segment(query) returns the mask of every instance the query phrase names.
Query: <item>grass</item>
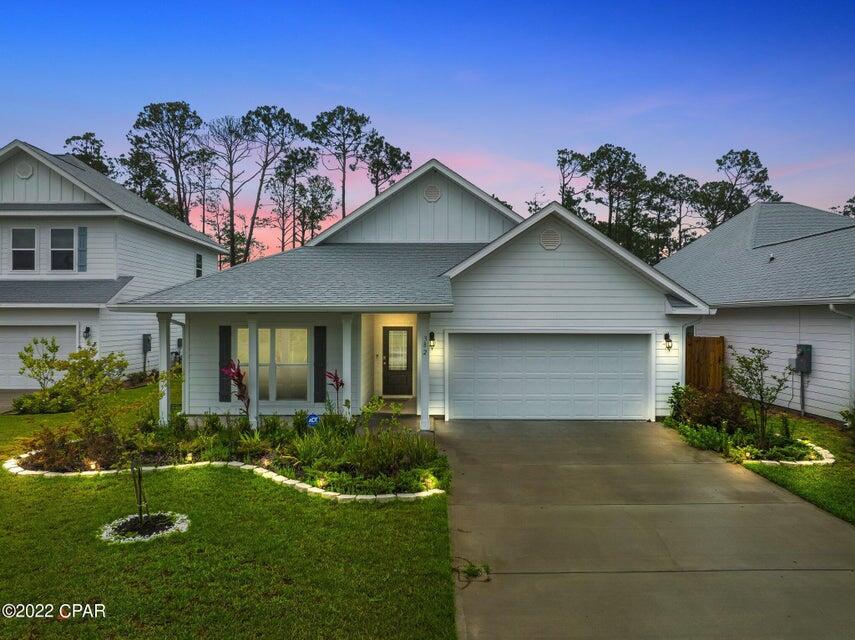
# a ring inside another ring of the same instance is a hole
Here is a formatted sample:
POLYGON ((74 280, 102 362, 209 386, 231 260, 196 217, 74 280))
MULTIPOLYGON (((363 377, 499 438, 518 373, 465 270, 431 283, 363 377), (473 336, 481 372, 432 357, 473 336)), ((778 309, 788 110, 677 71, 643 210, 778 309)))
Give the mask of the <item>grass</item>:
MULTIPOLYGON (((148 473, 145 478, 151 511, 170 510, 190 515, 190 531, 148 543, 109 546, 97 539, 101 525, 135 511, 130 477, 59 478, 17 477, 0 471, 0 603, 104 603, 107 618, 95 620, 0 620, 0 638, 432 638, 454 638, 454 610, 446 499, 443 495, 422 502, 379 505, 333 504, 291 491, 254 475, 220 467, 148 473)), ((0 459, 22 452, 19 438, 33 434, 43 423, 54 427, 69 419, 68 415, 40 416, 0 415, 0 459)), ((117 393, 117 402, 128 403, 140 398, 145 391, 137 389, 117 393)))
MULTIPOLYGON (((855 441, 851 435, 843 432, 838 426, 821 421, 790 416, 790 424, 796 437, 806 439, 831 451, 836 457, 835 464, 828 466, 813 466, 799 467, 771 466, 754 463, 745 463, 746 467, 827 511, 855 525, 855 441)), ((780 419, 778 415, 772 420, 776 429, 780 419)))

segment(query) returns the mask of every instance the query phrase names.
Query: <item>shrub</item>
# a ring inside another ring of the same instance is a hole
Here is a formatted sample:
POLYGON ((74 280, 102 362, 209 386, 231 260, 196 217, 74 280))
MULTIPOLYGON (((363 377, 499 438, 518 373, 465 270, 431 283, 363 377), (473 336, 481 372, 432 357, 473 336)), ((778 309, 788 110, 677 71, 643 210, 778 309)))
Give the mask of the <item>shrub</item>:
POLYGON ((17 413, 24 414, 51 414, 68 412, 73 409, 73 404, 70 398, 66 395, 55 389, 50 389, 38 390, 32 393, 22 395, 14 398, 12 404, 13 408, 17 413))
POLYGON ((855 403, 851 408, 842 410, 840 414, 843 420, 845 429, 850 430, 855 429, 855 403))
POLYGON ((74 402, 76 419, 84 431, 96 431, 112 427, 115 421, 115 416, 118 408, 108 402, 108 394, 116 391, 121 385, 122 374, 128 363, 121 354, 111 353, 99 357, 95 345, 88 345, 69 355, 68 360, 63 362, 62 369, 65 374, 58 386, 74 402))
POLYGON ((768 445, 768 418, 769 410, 779 395, 787 387, 787 378, 793 370, 787 365, 781 376, 769 374, 768 358, 771 354, 770 350, 752 347, 746 356, 729 347, 736 366, 726 366, 726 374, 732 385, 749 401, 754 417, 754 425, 758 446, 765 449, 768 445))
POLYGON ((297 410, 292 417, 292 426, 295 432, 299 435, 304 435, 309 430, 308 417, 308 412, 304 410, 297 410))
POLYGON ((19 371, 19 375, 24 375, 36 381, 43 392, 54 385, 60 369, 61 359, 58 359, 59 345, 55 337, 49 338, 33 338, 18 355, 22 363, 19 371))
POLYGON ((711 426, 682 423, 677 427, 680 434, 689 445, 698 449, 715 451, 728 455, 730 448, 730 440, 727 433, 711 426))
POLYGON ((125 379, 125 386, 133 388, 145 385, 157 379, 158 375, 157 370, 150 370, 147 372, 139 371, 135 371, 128 374, 125 379))
POLYGON ((667 401, 670 409, 670 417, 679 422, 683 419, 683 415, 682 410, 684 397, 689 387, 675 383, 672 387, 671 392, 667 401))
POLYGON ((26 458, 24 464, 29 467, 54 471, 77 471, 83 469, 81 450, 79 441, 69 428, 65 427, 52 429, 46 427, 24 442, 25 447, 35 452, 26 458))
POLYGON ((691 387, 685 387, 681 400, 681 415, 683 421, 699 425, 711 426, 731 433, 745 425, 743 402, 736 394, 727 391, 713 392, 700 391, 691 387))

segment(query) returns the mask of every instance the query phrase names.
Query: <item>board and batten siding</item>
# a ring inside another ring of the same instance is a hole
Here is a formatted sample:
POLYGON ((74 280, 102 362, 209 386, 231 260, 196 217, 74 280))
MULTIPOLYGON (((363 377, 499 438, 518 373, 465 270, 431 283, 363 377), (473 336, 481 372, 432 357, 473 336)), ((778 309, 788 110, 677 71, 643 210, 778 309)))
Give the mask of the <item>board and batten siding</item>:
MULTIPOLYGON (((715 316, 705 318, 695 325, 695 336, 724 336, 726 343, 740 353, 747 353, 752 346, 771 350, 769 361, 770 373, 780 374, 795 356, 797 344, 812 344, 812 372, 805 380, 806 412, 834 419, 840 419, 839 412, 850 404, 852 361, 852 337, 851 320, 830 311, 827 306, 794 306, 790 307, 765 307, 746 309, 719 309, 715 316)), ((780 395, 777 404, 795 410, 800 408, 800 377, 795 373, 790 379, 789 387, 780 395)), ((730 362, 729 352, 725 355, 730 362)))
MULTIPOLYGON (((185 375, 187 379, 187 412, 195 416, 209 412, 222 415, 227 413, 237 415, 243 411, 239 401, 219 402, 219 325, 229 325, 236 327, 247 326, 247 315, 240 313, 188 313, 185 319, 188 328, 189 344, 185 353, 185 375)), ((361 384, 363 355, 362 327, 363 321, 359 314, 353 314, 352 325, 353 334, 351 343, 352 381, 342 369, 342 314, 336 313, 311 314, 307 313, 257 313, 256 317, 260 328, 281 326, 304 327, 309 330, 309 353, 310 375, 309 398, 313 397, 313 377, 311 373, 313 349, 313 326, 327 326, 326 371, 337 370, 351 387, 354 412, 358 412, 364 395, 361 384)), ((292 415, 296 410, 303 409, 320 413, 325 409, 324 404, 310 401, 259 401, 259 412, 263 415, 292 415)), ((335 393, 327 386, 327 392, 332 399, 335 393)))
POLYGON ((19 150, 0 164, 0 203, 55 204, 80 204, 91 203, 100 205, 100 201, 43 163, 19 150), (23 179, 17 175, 17 166, 22 163, 27 163, 33 167, 33 173, 29 178, 23 179))
POLYGON ((452 312, 431 314, 431 328, 436 334, 436 344, 430 355, 430 410, 432 414, 445 414, 445 351, 449 331, 521 333, 532 332, 550 333, 655 333, 655 415, 668 415, 667 399, 673 384, 680 381, 682 352, 681 335, 684 319, 666 317, 664 294, 643 277, 621 263, 613 256, 583 238, 569 226, 554 218, 547 218, 452 280, 454 307, 452 312), (561 233, 561 245, 553 251, 546 251, 539 242, 540 234, 548 226, 561 233), (670 332, 674 343, 671 352, 664 348, 664 332, 670 332))
POLYGON ((392 242, 396 243, 463 242, 490 242, 514 226, 514 222, 496 209, 436 171, 430 171, 344 228, 324 241, 336 243, 392 242), (430 202, 424 198, 425 187, 431 185, 440 188, 440 198, 435 202, 430 202))
POLYGON ((88 217, 84 215, 58 216, 30 215, 32 216, 4 216, 0 222, 0 272, 5 278, 26 279, 42 278, 49 279, 65 278, 92 279, 112 279, 116 277, 116 222, 115 218, 99 217, 88 217), (75 271, 50 271, 51 228, 75 228, 75 242, 77 242, 77 231, 78 227, 87 227, 87 268, 85 272, 77 272, 79 256, 75 255, 75 271), (12 271, 11 237, 13 228, 35 228, 37 237, 36 272, 12 271))

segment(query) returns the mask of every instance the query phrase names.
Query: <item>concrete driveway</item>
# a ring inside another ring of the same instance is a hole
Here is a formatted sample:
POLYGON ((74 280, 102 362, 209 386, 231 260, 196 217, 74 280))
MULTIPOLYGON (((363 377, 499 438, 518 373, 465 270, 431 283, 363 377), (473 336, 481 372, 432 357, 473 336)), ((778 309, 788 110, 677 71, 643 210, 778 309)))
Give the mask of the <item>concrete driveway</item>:
POLYGON ((454 556, 491 565, 492 579, 456 589, 460 640, 511 638, 849 638, 855 636, 855 528, 741 467, 683 445, 676 433, 657 424, 630 422, 437 421, 437 438, 449 455, 454 473, 454 490, 449 502, 454 556))

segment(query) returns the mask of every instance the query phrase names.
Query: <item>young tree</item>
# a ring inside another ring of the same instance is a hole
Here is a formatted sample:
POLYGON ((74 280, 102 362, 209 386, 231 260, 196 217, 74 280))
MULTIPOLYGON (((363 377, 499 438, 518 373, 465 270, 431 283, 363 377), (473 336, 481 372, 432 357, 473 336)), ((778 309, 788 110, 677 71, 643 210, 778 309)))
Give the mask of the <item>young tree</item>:
POLYGON ((731 150, 716 160, 717 171, 724 174, 732 192, 728 196, 728 200, 732 199, 737 191, 741 192, 745 197, 750 205, 760 201, 772 202, 781 200, 782 196, 771 187, 767 168, 763 165, 757 153, 748 149, 742 150, 731 150))
POLYGON ((792 370, 788 365, 780 376, 769 374, 768 358, 771 354, 770 350, 754 347, 750 348, 748 354, 740 354, 733 347, 729 347, 735 365, 725 367, 728 379, 738 393, 748 399, 753 413, 758 447, 764 449, 769 445, 768 416, 770 408, 786 387, 792 370))
POLYGON ((750 206, 747 196, 740 190, 734 190, 731 183, 724 181, 714 181, 703 184, 695 193, 692 200, 692 206, 706 229, 712 230, 750 206))
POLYGON ((576 183, 587 177, 588 159, 584 154, 567 148, 557 149, 557 165, 559 172, 559 201, 564 207, 586 221, 593 222, 593 216, 581 205, 588 190, 587 185, 577 187, 576 183))
POLYGON ((96 136, 94 132, 86 132, 81 135, 74 135, 65 140, 64 147, 67 151, 83 162, 97 171, 111 178, 115 178, 117 174, 116 161, 104 153, 104 142, 96 136))
POLYGON ((219 188, 226 198, 227 216, 225 223, 225 232, 223 237, 227 243, 229 267, 240 263, 240 255, 249 254, 246 247, 240 247, 237 243, 246 241, 246 234, 239 236, 236 231, 236 201, 243 188, 256 176, 255 172, 248 175, 245 163, 252 155, 253 145, 253 133, 246 119, 232 116, 223 116, 212 121, 207 125, 206 147, 216 158, 214 169, 220 180, 219 188))
POLYGON ((621 211, 627 208, 627 199, 630 193, 645 176, 645 169, 637 160, 635 155, 624 148, 609 144, 603 144, 587 157, 587 167, 590 178, 590 187, 585 196, 586 200, 605 206, 608 212, 608 216, 605 231, 608 237, 615 239, 616 235, 612 227, 617 224, 621 211))
POLYGON ((245 260, 250 254, 249 248, 253 241, 261 204, 262 193, 264 192, 269 173, 274 165, 292 146, 294 141, 307 133, 307 128, 282 108, 271 106, 261 106, 247 113, 244 117, 247 129, 251 132, 252 143, 255 147, 257 169, 255 173, 258 179, 254 204, 249 219, 249 223, 246 235, 246 246, 243 253, 245 260))
POLYGON ((300 231, 300 244, 305 245, 306 241, 314 237, 316 232, 320 230, 322 222, 331 215, 335 206, 335 188, 330 180, 326 176, 318 175, 312 175, 306 181, 305 185, 300 184, 299 214, 297 218, 300 231))
POLYGON ((128 140, 130 146, 129 153, 120 155, 118 163, 122 169, 124 186, 150 203, 172 214, 177 216, 178 208, 177 204, 172 198, 167 187, 165 174, 147 148, 146 144, 139 136, 129 135, 128 140))
POLYGON ((390 144, 373 128, 366 137, 361 152, 361 159, 365 166, 369 179, 375 190, 375 196, 379 194, 382 188, 387 185, 391 186, 402 173, 411 169, 412 165, 410 153, 390 144))
POLYGON ((366 130, 370 122, 370 118, 352 108, 339 105, 331 110, 320 113, 313 121, 308 138, 321 149, 325 167, 341 173, 341 210, 342 218, 346 217, 346 181, 348 168, 354 172, 360 163, 360 155, 367 134, 366 130))
POLYGON ((138 116, 129 135, 139 138, 141 144, 163 170, 168 184, 172 187, 178 218, 189 224, 189 215, 192 199, 190 184, 190 165, 194 162, 197 149, 197 136, 203 123, 197 113, 184 101, 152 103, 145 106, 138 116))

